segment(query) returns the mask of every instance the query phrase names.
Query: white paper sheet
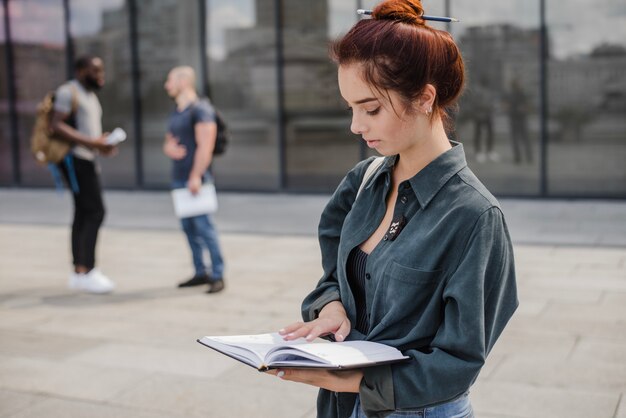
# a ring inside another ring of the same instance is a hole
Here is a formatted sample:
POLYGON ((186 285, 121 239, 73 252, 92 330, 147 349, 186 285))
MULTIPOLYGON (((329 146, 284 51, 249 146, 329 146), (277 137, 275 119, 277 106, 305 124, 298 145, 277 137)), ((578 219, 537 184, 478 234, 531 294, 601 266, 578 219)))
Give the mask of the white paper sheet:
POLYGON ((215 187, 213 183, 207 183, 202 186, 198 194, 192 195, 188 188, 172 189, 172 196, 175 212, 177 217, 182 218, 214 213, 217 211, 218 206, 215 187))

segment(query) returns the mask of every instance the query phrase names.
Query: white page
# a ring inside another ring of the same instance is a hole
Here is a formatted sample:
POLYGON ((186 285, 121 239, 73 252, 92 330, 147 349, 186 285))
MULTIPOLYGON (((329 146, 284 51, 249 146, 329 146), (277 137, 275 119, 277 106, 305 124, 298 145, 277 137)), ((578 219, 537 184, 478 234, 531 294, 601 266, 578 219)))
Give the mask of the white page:
POLYGON ((316 343, 300 345, 292 349, 307 353, 309 358, 318 358, 327 364, 339 366, 350 366, 374 362, 403 359, 408 358, 395 348, 381 344, 365 341, 348 341, 346 342, 338 342, 326 344, 318 344, 316 343))
MULTIPOLYGON (((230 336, 219 336, 205 337, 201 340, 210 345, 214 345, 222 351, 234 354, 244 355, 245 351, 251 352, 258 357, 260 362, 266 357, 267 353, 273 349, 278 345, 286 347, 307 343, 303 337, 293 341, 286 341, 276 332, 271 334, 246 335, 230 336)), ((245 357, 252 358, 249 355, 245 357)))

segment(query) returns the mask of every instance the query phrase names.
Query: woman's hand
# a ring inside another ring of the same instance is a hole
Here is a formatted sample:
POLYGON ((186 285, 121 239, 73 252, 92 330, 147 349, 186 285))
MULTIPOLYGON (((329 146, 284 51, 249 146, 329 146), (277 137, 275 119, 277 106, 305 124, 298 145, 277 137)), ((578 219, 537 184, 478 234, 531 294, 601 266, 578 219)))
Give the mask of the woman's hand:
POLYGON ((346 313, 345 309, 340 301, 333 301, 323 307, 317 319, 306 323, 300 322, 291 324, 279 331, 285 340, 294 340, 301 337, 305 337, 307 341, 311 341, 320 336, 324 336, 329 334, 333 334, 336 341, 344 341, 351 329, 351 325, 346 313))
POLYGON ((336 392, 347 392, 358 393, 363 374, 361 370, 332 371, 326 370, 304 369, 279 369, 266 372, 277 376, 284 380, 292 381, 306 384, 336 392))

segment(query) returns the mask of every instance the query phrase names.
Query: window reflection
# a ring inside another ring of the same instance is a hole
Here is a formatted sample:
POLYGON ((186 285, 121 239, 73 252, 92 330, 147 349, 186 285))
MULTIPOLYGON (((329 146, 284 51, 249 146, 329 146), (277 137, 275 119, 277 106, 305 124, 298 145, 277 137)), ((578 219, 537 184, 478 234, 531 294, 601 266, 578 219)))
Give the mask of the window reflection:
POLYGON ((208 75, 211 99, 224 115, 232 134, 232 140, 226 153, 215 160, 214 165, 217 185, 234 189, 261 190, 278 189, 279 183, 277 96, 275 10, 272 0, 206 0, 207 13, 208 75))
POLYGON ((553 194, 622 195, 626 193, 626 98, 626 8, 623 3, 604 0, 594 3, 594 7, 585 9, 585 18, 581 19, 576 9, 570 10, 559 3, 549 3, 548 22, 551 49, 548 64, 549 121, 550 137, 548 154, 549 190, 553 194))
POLYGON ((9 115, 9 100, 6 61, 5 59, 7 46, 5 40, 4 8, 0 4, 0 57, 3 57, 0 61, 0 185, 8 185, 12 183, 12 170, 13 164, 12 160, 11 137, 9 115))
POLYGON ((493 193, 501 194, 537 194, 539 190, 539 166, 538 162, 539 124, 539 59, 540 33, 538 27, 539 20, 537 3, 516 0, 483 8, 454 2, 451 14, 461 20, 462 24, 449 26, 462 51, 466 67, 466 89, 459 102, 458 113, 454 112, 453 116, 456 122, 456 131, 451 135, 463 143, 469 165, 493 193))
POLYGON ((25 0, 19 2, 13 1, 9 2, 9 16, 11 25, 15 71, 15 84, 17 99, 17 114, 20 164, 22 184, 27 186, 38 185, 53 185, 52 178, 47 169, 38 165, 30 153, 29 140, 35 120, 37 104, 49 90, 54 89, 65 80, 65 52, 63 26, 59 25, 63 16, 62 0, 25 0))

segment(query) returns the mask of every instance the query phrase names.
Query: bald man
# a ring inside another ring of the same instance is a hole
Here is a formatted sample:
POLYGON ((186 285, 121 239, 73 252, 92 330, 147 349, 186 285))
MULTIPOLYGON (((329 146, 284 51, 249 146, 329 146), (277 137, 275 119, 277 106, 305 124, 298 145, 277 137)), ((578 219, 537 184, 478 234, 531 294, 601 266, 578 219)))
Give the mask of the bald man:
MULTIPOLYGON (((197 194, 204 182, 213 181, 209 170, 215 145, 217 130, 215 111, 208 100, 199 98, 195 88, 196 79, 194 69, 185 65, 171 69, 164 85, 166 92, 176 102, 176 107, 170 114, 163 149, 165 155, 172 159, 172 189, 188 188, 192 194, 197 194)), ((181 219, 182 228, 186 235, 191 250, 195 273, 192 278, 180 283, 177 287, 189 287, 203 285, 208 285, 207 293, 216 293, 224 289, 224 264, 216 230, 210 215, 205 214, 181 219), (211 265, 209 272, 204 262, 203 252, 205 248, 210 253, 211 265)))

